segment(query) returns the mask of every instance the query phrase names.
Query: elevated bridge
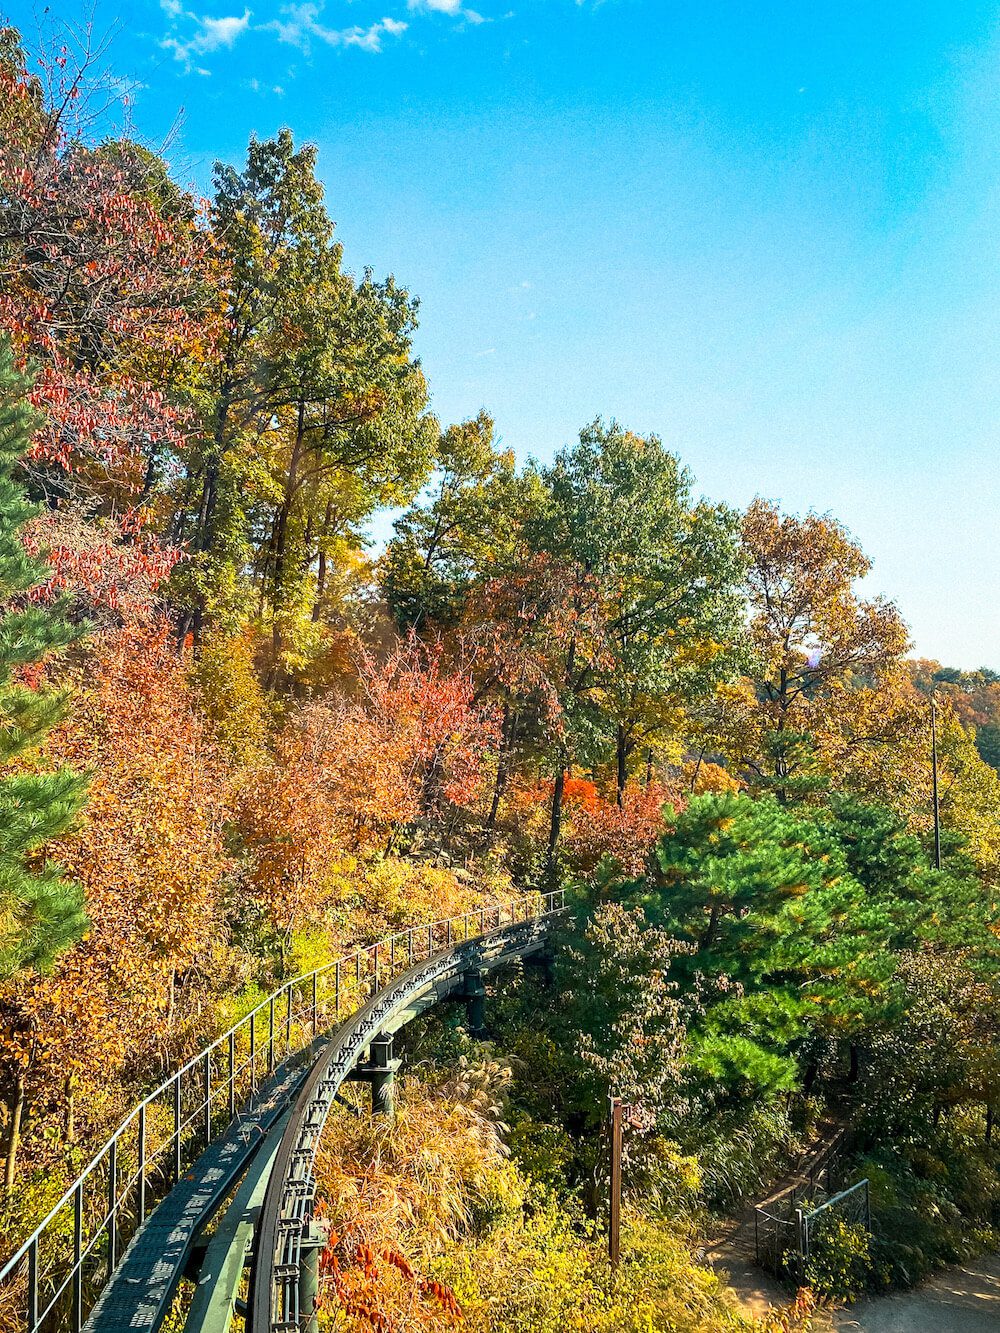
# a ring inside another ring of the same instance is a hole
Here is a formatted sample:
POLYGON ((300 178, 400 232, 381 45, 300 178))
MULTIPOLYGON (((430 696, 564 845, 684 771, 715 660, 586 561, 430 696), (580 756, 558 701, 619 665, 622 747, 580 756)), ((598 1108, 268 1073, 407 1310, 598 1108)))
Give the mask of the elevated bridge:
POLYGON ((547 950, 550 931, 564 910, 563 894, 530 895, 428 925, 414 926, 286 983, 170 1077, 131 1112, 33 1234, 0 1270, 0 1324, 30 1333, 156 1333, 185 1274, 196 1282, 185 1333, 226 1333, 235 1317, 252 1333, 285 1333, 310 1327, 318 1284, 318 1256, 326 1238, 315 1221, 315 1157, 327 1119, 348 1079, 370 1085, 373 1112, 391 1113, 398 1062, 392 1049, 395 1034, 443 999, 464 1002, 472 1035, 484 1036, 485 976, 496 969, 547 950), (251 1265, 247 1301, 239 1298, 248 1261, 251 1265), (210 1241, 201 1239, 211 1221, 215 1223, 210 1241))

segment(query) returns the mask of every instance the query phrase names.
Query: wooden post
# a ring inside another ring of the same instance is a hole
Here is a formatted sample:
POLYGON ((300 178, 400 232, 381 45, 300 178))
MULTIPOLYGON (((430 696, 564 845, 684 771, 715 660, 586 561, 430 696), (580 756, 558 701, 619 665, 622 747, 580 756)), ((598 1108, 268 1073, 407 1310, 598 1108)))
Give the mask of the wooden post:
POLYGON ((620 1239, 622 1176, 622 1102, 620 1097, 611 1097, 611 1160, 609 1214, 609 1257, 612 1269, 617 1268, 620 1258, 620 1239))

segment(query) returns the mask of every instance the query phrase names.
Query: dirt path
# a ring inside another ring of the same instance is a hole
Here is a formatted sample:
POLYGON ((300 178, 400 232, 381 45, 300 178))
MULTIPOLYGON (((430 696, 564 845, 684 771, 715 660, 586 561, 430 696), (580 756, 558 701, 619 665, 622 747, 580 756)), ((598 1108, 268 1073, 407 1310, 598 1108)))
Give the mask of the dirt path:
MULTIPOLYGON (((765 1314, 771 1306, 780 1306, 788 1303, 793 1293, 755 1265, 754 1208, 752 1204, 747 1206, 742 1215, 731 1223, 727 1231, 706 1245, 706 1258, 717 1273, 726 1275, 726 1280, 747 1312, 757 1316, 765 1314)), ((830 1120, 823 1123, 815 1140, 762 1203, 766 1205, 772 1198, 797 1185, 806 1184, 832 1152, 843 1131, 842 1122, 830 1120)))
POLYGON ((838 1315, 835 1323, 838 1333, 997 1333, 1000 1328, 1000 1255, 993 1255, 966 1266, 952 1268, 911 1292, 865 1301, 838 1315))

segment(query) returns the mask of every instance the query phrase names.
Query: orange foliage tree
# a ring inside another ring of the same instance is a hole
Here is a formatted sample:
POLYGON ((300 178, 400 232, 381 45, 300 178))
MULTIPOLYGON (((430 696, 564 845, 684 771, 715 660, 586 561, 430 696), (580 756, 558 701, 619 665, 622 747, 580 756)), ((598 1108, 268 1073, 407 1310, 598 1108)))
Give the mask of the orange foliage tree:
POLYGON ((409 638, 382 660, 367 652, 359 660, 358 693, 309 705, 290 717, 265 760, 247 769, 239 781, 237 821, 245 849, 244 881, 285 950, 294 930, 318 918, 345 896, 345 875, 351 872, 354 859, 393 849, 405 828, 420 822, 434 830, 454 811, 474 801, 482 786, 484 756, 497 744, 498 726, 492 707, 478 704, 471 673, 445 669, 440 649, 409 638))
MULTIPOLYGON (((50 974, 27 977, 0 993, 0 1075, 10 1124, 23 1116, 33 1159, 78 1133, 77 1092, 86 1092, 87 1113, 96 1128, 117 1112, 115 1076, 128 1068, 133 1076, 158 1072, 200 1035, 205 1023, 203 970, 222 970, 222 891, 230 862, 223 843, 226 775, 195 711, 183 664, 169 645, 167 625, 155 623, 101 638, 79 673, 73 716, 54 734, 50 750, 62 761, 92 775, 89 804, 79 829, 52 849, 84 890, 90 930, 81 943, 62 955, 50 974)), ((7 1179, 13 1181, 19 1142, 8 1132, 7 1179)))

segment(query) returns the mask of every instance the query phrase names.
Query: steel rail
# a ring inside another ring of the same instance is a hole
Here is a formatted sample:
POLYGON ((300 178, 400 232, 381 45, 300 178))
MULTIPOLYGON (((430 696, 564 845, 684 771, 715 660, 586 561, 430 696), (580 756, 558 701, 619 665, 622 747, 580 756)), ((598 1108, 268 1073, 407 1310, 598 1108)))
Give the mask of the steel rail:
POLYGON ((299 1281, 302 1269, 302 1253, 313 1211, 316 1191, 315 1160, 325 1124, 341 1088, 371 1043, 422 997, 435 990, 439 997, 462 984, 469 973, 491 970, 518 956, 542 949, 551 922, 564 911, 564 894, 560 892, 544 896, 541 912, 449 947, 414 964, 378 993, 338 1029, 300 1089, 274 1160, 257 1228, 248 1302, 247 1333, 290 1333, 305 1326, 313 1312, 299 1309, 299 1281))
POLYGON ((25 1333, 80 1333, 95 1299, 114 1276, 131 1227, 134 1236, 187 1168, 219 1132, 240 1121, 240 1108, 255 1092, 259 1073, 266 1077, 279 1062, 304 1050, 367 993, 374 994, 406 964, 432 956, 435 950, 515 922, 536 919, 552 897, 536 893, 406 928, 288 980, 202 1050, 183 1063, 131 1110, 36 1228, 0 1268, 0 1302, 25 1333))

